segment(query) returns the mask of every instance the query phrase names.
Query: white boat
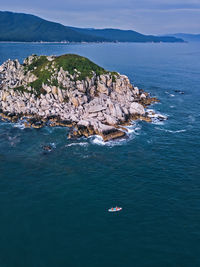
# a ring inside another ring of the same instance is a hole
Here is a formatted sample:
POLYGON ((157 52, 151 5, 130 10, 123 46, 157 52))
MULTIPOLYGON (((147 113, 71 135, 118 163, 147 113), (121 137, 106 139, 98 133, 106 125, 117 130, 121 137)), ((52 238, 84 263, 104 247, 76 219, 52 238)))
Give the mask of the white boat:
POLYGON ((122 210, 122 207, 113 207, 107 210, 110 212, 117 212, 122 210))

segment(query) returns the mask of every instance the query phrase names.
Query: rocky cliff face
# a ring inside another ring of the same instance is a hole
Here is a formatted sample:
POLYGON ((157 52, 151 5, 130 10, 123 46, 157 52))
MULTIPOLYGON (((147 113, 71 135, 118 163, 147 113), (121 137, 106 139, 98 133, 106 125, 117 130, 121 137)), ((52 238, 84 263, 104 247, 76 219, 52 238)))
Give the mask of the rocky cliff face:
POLYGON ((107 71, 85 58, 75 55, 65 55, 59 57, 35 56, 31 56, 24 60, 22 65, 16 60, 8 60, 0 66, 0 102, 1 116, 5 119, 10 119, 15 121, 22 117, 26 117, 26 127, 32 127, 39 128, 47 124, 51 126, 59 125, 73 127, 69 137, 80 136, 87 136, 95 134, 101 135, 105 141, 124 136, 125 132, 118 126, 128 123, 130 120, 139 118, 147 121, 151 121, 144 107, 157 99, 150 98, 148 94, 139 90, 131 84, 127 76, 107 71))

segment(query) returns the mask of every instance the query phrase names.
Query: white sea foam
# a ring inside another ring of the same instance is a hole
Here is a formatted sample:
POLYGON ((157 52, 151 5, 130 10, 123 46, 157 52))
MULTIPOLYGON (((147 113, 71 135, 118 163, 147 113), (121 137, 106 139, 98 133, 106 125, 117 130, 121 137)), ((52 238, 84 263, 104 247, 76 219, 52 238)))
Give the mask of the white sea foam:
POLYGON ((16 122, 18 123, 14 123, 13 126, 13 127, 18 128, 22 130, 26 129, 25 128, 25 126, 23 122, 16 122))
POLYGON ((156 115, 155 117, 151 117, 152 121, 152 124, 157 125, 164 125, 164 121, 168 118, 166 117, 165 117, 161 120, 159 116, 157 117, 156 115))
POLYGON ((104 142, 102 137, 97 135, 93 137, 90 137, 91 143, 93 144, 100 145, 104 145, 102 146, 106 145, 106 142, 104 142))
POLYGON ((131 134, 135 132, 136 124, 135 123, 129 126, 124 127, 126 128, 128 132, 126 133, 131 134))
POLYGON ((164 114, 158 113, 153 109, 147 109, 148 114, 148 118, 149 116, 152 120, 152 124, 161 125, 163 125, 165 120, 169 119, 168 118, 168 115, 164 114))
POLYGON ((56 144, 54 143, 50 143, 50 146, 55 149, 56 148, 56 144))
POLYGON ((152 120, 152 124, 157 125, 164 125, 164 121, 163 121, 158 118, 151 118, 152 120))
POLYGON ((172 133, 179 133, 186 132, 186 129, 178 130, 173 130, 165 129, 157 127, 156 129, 167 132, 172 133))
POLYGON ((134 135, 138 135, 141 133, 139 131, 141 130, 141 126, 136 124, 135 124, 131 126, 127 126, 126 128, 128 131, 128 135, 132 137, 134 135))
POLYGON ((135 132, 136 131, 132 128, 129 128, 127 127, 128 134, 131 134, 135 132))
POLYGON ((66 146, 66 147, 77 146, 81 146, 85 147, 89 145, 88 144, 87 142, 78 142, 76 143, 71 143, 67 145, 66 146))
POLYGON ((170 93, 171 92, 165 91, 165 93, 172 97, 175 97, 175 95, 170 93))
POLYGON ((107 142, 104 142, 102 137, 97 135, 96 136, 92 136, 90 139, 92 144, 96 145, 105 146, 111 147, 124 144, 126 141, 125 139, 121 139, 111 140, 107 142))
POLYGON ((167 118, 167 115, 159 114, 161 113, 157 113, 155 114, 149 114, 149 117, 153 119, 156 118, 154 119, 167 120, 168 116, 167 118))
POLYGON ((153 109, 147 109, 146 111, 150 113, 155 113, 155 110, 153 109))
POLYGON ((141 126, 134 122, 133 125, 128 126, 124 127, 127 129, 127 132, 125 131, 127 135, 128 138, 123 138, 119 139, 111 140, 107 142, 104 142, 102 137, 97 135, 89 137, 89 141, 90 140, 92 144, 96 145, 112 147, 115 146, 120 146, 127 143, 129 141, 135 138, 135 136, 140 134, 141 126))

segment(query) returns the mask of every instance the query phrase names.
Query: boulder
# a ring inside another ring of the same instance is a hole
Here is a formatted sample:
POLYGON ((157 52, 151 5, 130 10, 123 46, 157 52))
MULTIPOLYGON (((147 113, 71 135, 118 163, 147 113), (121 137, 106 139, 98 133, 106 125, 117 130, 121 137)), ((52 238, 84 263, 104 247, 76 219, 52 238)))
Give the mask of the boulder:
POLYGON ((52 88, 52 94, 57 95, 57 88, 58 87, 54 86, 52 88))
POLYGON ((99 127, 99 133, 102 137, 104 141, 105 142, 116 139, 121 138, 125 136, 125 132, 122 131, 117 129, 114 127, 103 124, 100 124, 99 127))
POLYGON ((116 117, 120 119, 118 120, 122 120, 124 116, 123 117, 123 112, 119 104, 116 104, 115 107, 116 113, 116 117))
POLYGON ((118 122, 116 118, 106 114, 103 116, 105 116, 106 122, 110 125, 117 125, 118 122))
POLYGON ((140 104, 136 102, 132 102, 134 103, 131 103, 130 108, 130 114, 135 114, 144 115, 145 113, 145 111, 144 107, 140 104))
POLYGON ((139 91, 138 87, 134 87, 133 92, 135 95, 139 95, 139 91))
POLYGON ((6 101, 7 97, 8 95, 9 97, 9 92, 5 91, 3 94, 2 99, 2 101, 6 101))
POLYGON ((85 83, 80 81, 77 81, 76 84, 77 89, 81 92, 85 93, 86 91, 85 83))
POLYGON ((142 99, 146 99, 146 96, 143 92, 140 97, 142 99))
POLYGON ((87 111, 90 113, 95 113, 106 109, 106 107, 101 105, 97 105, 95 106, 90 106, 89 110, 87 111))
POLYGON ((90 125, 90 121, 86 120, 80 120, 77 125, 87 127, 91 126, 90 125))
POLYGON ((73 97, 71 99, 72 104, 76 107, 78 107, 79 106, 79 102, 77 98, 73 97))
POLYGON ((59 101, 62 102, 64 101, 62 90, 59 88, 58 87, 57 92, 59 101))
POLYGON ((109 95, 110 91, 108 87, 107 87, 105 83, 101 82, 98 82, 97 89, 99 92, 104 94, 109 95))

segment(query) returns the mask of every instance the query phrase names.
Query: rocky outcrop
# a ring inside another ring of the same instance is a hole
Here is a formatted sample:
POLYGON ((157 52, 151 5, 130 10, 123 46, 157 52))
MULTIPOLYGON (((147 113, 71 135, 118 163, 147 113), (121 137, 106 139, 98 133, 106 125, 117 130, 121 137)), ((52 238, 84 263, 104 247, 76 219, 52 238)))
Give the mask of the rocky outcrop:
POLYGON ((29 56, 22 65, 16 60, 8 60, 0 66, 0 108, 2 112, 0 115, 3 119, 9 119, 13 122, 22 117, 26 118, 25 127, 41 128, 45 125, 71 127, 72 129, 69 135, 70 138, 97 134, 102 136, 105 142, 111 139, 125 137, 125 132, 116 126, 124 124, 133 119, 142 119, 147 121, 151 120, 145 110, 145 107, 158 99, 151 98, 148 93, 141 91, 136 87, 131 84, 127 76, 116 73, 108 72, 91 62, 83 68, 81 64, 87 64, 86 59, 78 56, 74 57, 74 62, 79 60, 79 65, 75 64, 74 66, 68 65, 68 56, 62 58, 62 66, 60 65, 61 57, 29 56), (92 63, 96 72, 88 69, 92 63), (66 64, 69 69, 66 69, 66 64))

